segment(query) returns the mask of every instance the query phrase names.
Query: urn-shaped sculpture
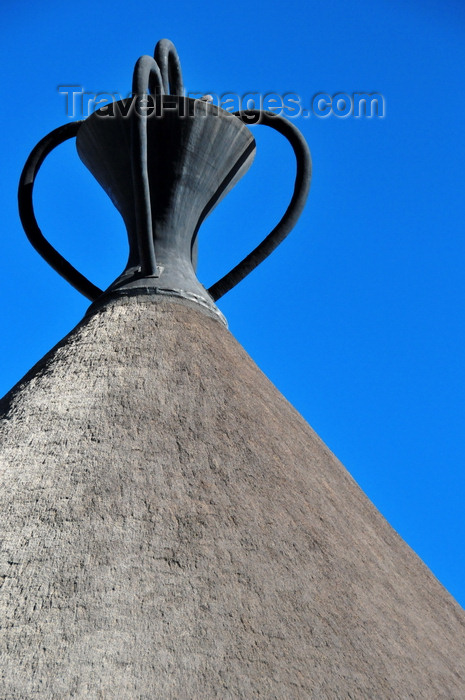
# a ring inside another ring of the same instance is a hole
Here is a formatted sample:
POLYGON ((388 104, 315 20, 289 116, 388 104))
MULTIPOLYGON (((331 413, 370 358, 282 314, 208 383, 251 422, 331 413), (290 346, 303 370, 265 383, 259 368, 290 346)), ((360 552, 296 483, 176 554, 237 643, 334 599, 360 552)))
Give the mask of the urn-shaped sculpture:
POLYGON ((283 239, 293 227, 305 203, 310 183, 311 161, 306 141, 291 122, 277 115, 257 110, 231 113, 212 103, 208 97, 196 100, 185 97, 179 59, 173 44, 165 39, 156 45, 154 57, 142 56, 135 65, 131 97, 106 105, 81 122, 72 122, 51 132, 33 150, 22 173, 19 190, 20 213, 25 230, 32 244, 57 271, 92 301, 99 302, 111 295, 134 294, 159 294, 179 296, 198 303, 222 317, 214 302, 255 268, 283 239), (34 180, 45 157, 56 146, 75 135, 78 155, 107 193, 121 214, 126 226, 129 244, 128 261, 123 271, 107 290, 101 290, 81 274, 50 245, 41 232, 35 218, 32 200, 34 180), (255 153, 255 140, 247 124, 253 121, 272 127, 288 139, 295 153, 297 167, 294 191, 291 201, 282 219, 268 236, 232 270, 207 290, 196 277, 198 231, 204 219, 250 167, 255 153))

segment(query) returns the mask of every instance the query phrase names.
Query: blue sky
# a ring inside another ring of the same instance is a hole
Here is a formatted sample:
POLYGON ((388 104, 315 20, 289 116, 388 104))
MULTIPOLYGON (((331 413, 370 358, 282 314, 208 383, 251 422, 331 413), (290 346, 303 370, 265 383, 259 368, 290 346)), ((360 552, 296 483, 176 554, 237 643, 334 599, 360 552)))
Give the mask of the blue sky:
MULTIPOLYGON (((129 92, 134 62, 161 38, 170 37, 179 49, 187 90, 201 92, 296 92, 307 105, 316 93, 380 92, 386 100, 384 119, 299 118, 293 122, 303 131, 313 155, 314 173, 308 206, 296 229, 270 259, 220 302, 232 331, 256 362, 328 444, 391 524, 416 551, 459 602, 465 605, 464 434, 464 199, 463 188, 465 89, 465 5, 457 0, 331 0, 290 0, 284 4, 253 3, 129 2, 34 3, 21 1, 1 4, 3 86, 1 208, 3 216, 0 393, 6 392, 37 360, 80 320, 89 304, 42 261, 23 235, 16 209, 16 184, 29 151, 47 132, 69 120, 57 85, 76 84, 91 92, 129 92)), ((53 244, 98 285, 107 286, 124 267, 126 254, 123 221, 68 143, 50 157, 42 169, 36 187, 36 211, 40 226, 53 244)), ((205 223, 200 232, 200 278, 208 287, 274 227, 292 190, 293 166, 290 150, 280 136, 256 126, 257 156, 253 168, 205 223)))

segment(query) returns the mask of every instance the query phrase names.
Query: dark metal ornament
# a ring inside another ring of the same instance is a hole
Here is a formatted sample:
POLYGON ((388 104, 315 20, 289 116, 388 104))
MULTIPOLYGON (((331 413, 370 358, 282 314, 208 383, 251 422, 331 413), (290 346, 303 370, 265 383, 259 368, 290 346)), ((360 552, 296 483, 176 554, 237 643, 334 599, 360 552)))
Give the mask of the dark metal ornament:
POLYGON ((175 295, 195 301, 222 316, 214 303, 262 262, 290 232, 302 212, 309 190, 311 175, 311 161, 308 147, 302 135, 289 121, 271 113, 257 110, 230 113, 208 102, 184 97, 181 67, 175 47, 169 40, 161 40, 156 47, 154 57, 142 56, 136 63, 133 80, 133 97, 103 107, 84 120, 67 124, 54 130, 38 143, 29 156, 20 179, 18 195, 21 221, 31 244, 54 269, 90 300, 101 302, 114 295, 145 293, 175 295), (75 136, 79 156, 108 194, 124 219, 129 239, 129 256, 125 271, 104 291, 94 285, 57 252, 44 237, 37 223, 33 208, 33 189, 36 176, 46 156, 57 146, 75 136), (245 258, 207 291, 196 278, 197 235, 201 223, 217 204, 234 186, 251 165, 255 151, 255 141, 246 123, 261 123, 276 130, 288 139, 295 153, 297 169, 293 196, 284 216, 270 234, 245 258))

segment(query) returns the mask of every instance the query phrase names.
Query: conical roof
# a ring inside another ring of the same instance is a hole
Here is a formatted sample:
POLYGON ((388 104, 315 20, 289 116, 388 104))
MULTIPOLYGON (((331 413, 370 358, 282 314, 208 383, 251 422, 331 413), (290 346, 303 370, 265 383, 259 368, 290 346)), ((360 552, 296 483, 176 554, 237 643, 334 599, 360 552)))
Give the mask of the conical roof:
POLYGON ((460 698, 465 696, 465 613, 414 553, 392 529, 317 435, 261 372, 219 320, 189 301, 140 296, 119 298, 92 312, 3 399, 1 431, 1 666, 0 697, 5 698, 311 698, 460 698))

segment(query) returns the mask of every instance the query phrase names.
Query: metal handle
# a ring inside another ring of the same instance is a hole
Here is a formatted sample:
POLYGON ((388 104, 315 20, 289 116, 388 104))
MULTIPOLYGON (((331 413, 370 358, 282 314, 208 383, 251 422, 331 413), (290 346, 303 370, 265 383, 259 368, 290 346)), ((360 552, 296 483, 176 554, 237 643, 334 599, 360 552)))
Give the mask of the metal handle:
POLYGON ((74 287, 91 301, 95 301, 103 292, 100 288, 93 284, 62 256, 44 237, 38 225, 33 208, 33 195, 34 181, 45 158, 53 149, 67 140, 76 136, 83 120, 66 124, 52 131, 37 144, 30 154, 23 169, 19 182, 18 195, 19 214, 25 232, 31 244, 53 269, 74 287))
POLYGON ((296 159, 296 175, 293 194, 290 202, 283 216, 277 225, 256 248, 228 273, 207 290, 215 302, 240 282, 267 257, 271 254, 290 232, 295 225, 305 205, 310 186, 312 166, 310 152, 306 142, 299 130, 288 120, 273 113, 259 110, 249 110, 245 112, 237 112, 233 114, 246 123, 256 117, 256 122, 271 127, 287 138, 293 149, 296 159))
MULTIPOLYGON (((18 193, 19 214, 23 227, 30 242, 40 255, 68 282, 91 301, 95 301, 104 291, 93 284, 63 257, 44 237, 37 223, 33 207, 33 193, 34 181, 45 158, 53 149, 70 138, 75 137, 83 120, 79 120, 62 126, 49 133, 35 147, 27 159, 20 178, 18 193)), ((148 188, 147 163, 147 129, 146 118, 133 119, 132 130, 132 165, 138 236, 139 254, 143 273, 156 276, 157 272, 151 224, 150 196, 148 188)), ((148 87, 151 94, 183 94, 184 90, 180 63, 177 52, 171 41, 165 39, 158 42, 153 58, 146 56, 141 57, 135 65, 133 80, 133 93, 137 98, 146 93, 148 87)))

